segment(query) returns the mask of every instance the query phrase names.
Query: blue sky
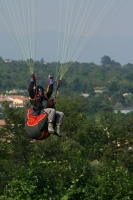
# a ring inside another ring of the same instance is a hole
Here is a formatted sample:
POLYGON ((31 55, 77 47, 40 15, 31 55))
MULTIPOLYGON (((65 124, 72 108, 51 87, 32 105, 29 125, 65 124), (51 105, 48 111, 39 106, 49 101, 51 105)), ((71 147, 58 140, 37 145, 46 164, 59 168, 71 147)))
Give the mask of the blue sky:
MULTIPOLYGON (((70 0, 34 0, 31 2, 35 2, 35 11, 34 20, 35 24, 34 29, 34 45, 31 47, 33 52, 33 59, 38 60, 42 58, 47 62, 53 62, 58 60, 61 62, 66 62, 72 60, 82 62, 93 62, 100 65, 101 58, 105 55, 110 56, 111 59, 123 65, 129 63, 133 63, 133 10, 133 0, 70 0), (103 8, 108 3, 106 9, 103 8)), ((16 45, 9 34, 7 28, 5 32, 5 25, 0 19, 0 42, 1 46, 0 51, 0 56, 4 59, 15 59, 13 60, 23 59, 22 54, 16 47, 16 45)), ((7 12, 6 16, 8 19, 9 23, 13 28, 10 14, 8 9, 11 9, 11 5, 7 8, 5 4, 0 0, 1 5, 7 12)), ((19 22, 19 17, 22 18, 22 14, 18 8, 20 14, 16 18, 19 22)), ((20 33, 14 30, 14 27, 12 30, 15 36, 20 33)), ((27 10, 24 8, 26 23, 28 20, 26 14, 27 10)), ((33 26, 32 16, 30 22, 33 26)), ((26 51, 26 44, 25 46, 23 51, 26 51)), ((15 23, 15 17, 12 21, 15 23)), ((10 2, 6 0, 3 2, 10 2)), ((13 17, 15 16, 11 11, 13 17)), ((15 0, 11 1, 15 3, 15 0)), ((17 5, 21 7, 21 4, 17 5)), ((27 31, 28 29, 28 23, 27 25, 27 31)), ((2 11, 0 11, 2 16, 2 11)))

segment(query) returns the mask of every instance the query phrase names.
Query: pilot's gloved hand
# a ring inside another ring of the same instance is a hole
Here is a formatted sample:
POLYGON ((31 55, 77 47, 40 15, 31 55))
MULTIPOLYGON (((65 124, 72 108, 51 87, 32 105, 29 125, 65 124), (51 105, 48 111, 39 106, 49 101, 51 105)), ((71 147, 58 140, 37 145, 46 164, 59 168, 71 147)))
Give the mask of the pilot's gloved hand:
POLYGON ((48 77, 49 86, 50 85, 54 84, 54 81, 52 76, 50 74, 48 77))
POLYGON ((31 82, 35 82, 36 78, 35 74, 32 74, 31 77, 31 82))

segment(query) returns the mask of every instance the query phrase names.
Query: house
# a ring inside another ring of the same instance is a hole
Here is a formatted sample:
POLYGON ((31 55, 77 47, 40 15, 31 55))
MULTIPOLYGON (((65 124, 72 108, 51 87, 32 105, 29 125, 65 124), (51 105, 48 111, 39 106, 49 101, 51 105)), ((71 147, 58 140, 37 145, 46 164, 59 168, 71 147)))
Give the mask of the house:
POLYGON ((106 90, 94 90, 95 93, 102 93, 106 90))
POLYGON ((124 97, 126 96, 133 95, 130 93, 124 93, 123 95, 124 97))
POLYGON ((16 95, 10 95, 8 98, 13 101, 14 108, 15 107, 23 107, 25 104, 29 99, 28 97, 16 95))
POLYGON ((7 95, 2 95, 1 93, 0 98, 0 107, 2 107, 3 102, 6 102, 4 101, 8 102, 10 107, 23 107, 25 104, 29 99, 28 97, 17 95, 9 95, 11 96, 7 95))
POLYGON ((48 62, 44 62, 44 65, 51 64, 48 62))
POLYGON ((8 102, 11 107, 12 107, 13 103, 13 100, 8 99, 8 96, 6 95, 0 94, 0 107, 4 106, 3 105, 2 106, 3 102, 8 102))
POLYGON ((5 124, 5 120, 1 119, 0 120, 0 126, 6 125, 5 124))
POLYGON ((11 62, 11 60, 10 59, 6 59, 5 62, 8 63, 6 62, 11 62))
POLYGON ((85 93, 83 95, 83 93, 79 96, 83 96, 84 98, 88 98, 89 94, 85 93))

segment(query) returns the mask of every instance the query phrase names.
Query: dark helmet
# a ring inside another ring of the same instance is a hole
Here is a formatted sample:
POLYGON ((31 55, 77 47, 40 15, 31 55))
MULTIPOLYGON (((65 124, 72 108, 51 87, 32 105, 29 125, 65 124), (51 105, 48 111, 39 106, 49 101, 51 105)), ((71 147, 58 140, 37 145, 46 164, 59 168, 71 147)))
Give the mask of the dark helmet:
POLYGON ((37 88, 37 93, 39 92, 43 92, 41 93, 44 94, 44 88, 42 86, 38 85, 37 88))

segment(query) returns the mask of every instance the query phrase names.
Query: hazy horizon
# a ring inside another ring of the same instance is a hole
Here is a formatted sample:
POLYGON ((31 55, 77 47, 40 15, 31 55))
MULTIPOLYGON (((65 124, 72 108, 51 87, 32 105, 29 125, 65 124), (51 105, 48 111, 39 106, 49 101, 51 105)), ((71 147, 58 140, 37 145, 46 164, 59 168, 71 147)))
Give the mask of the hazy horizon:
MULTIPOLYGON (((58 62, 56 61, 64 62, 69 60, 88 63, 93 62, 96 64, 101 64, 101 58, 105 55, 109 56, 113 60, 120 63, 122 65, 129 63, 133 63, 133 58, 132 54, 133 50, 133 26, 132 24, 133 14, 132 10, 133 6, 133 1, 131 0, 125 1, 127 0, 116 0, 114 4, 112 3, 112 10, 110 9, 110 5, 104 14, 105 15, 104 22, 102 18, 95 30, 92 29, 100 17, 101 13, 100 13, 106 4, 107 0, 98 1, 93 10, 93 11, 87 20, 87 14, 83 20, 82 18, 85 12, 87 6, 88 0, 83 0, 83 7, 81 10, 81 15, 78 14, 81 4, 81 0, 76 0, 75 8, 74 12, 70 13, 73 0, 68 4, 69 1, 67 0, 62 1, 62 13, 60 27, 60 32, 59 29, 59 11, 60 1, 58 0, 54 1, 50 0, 46 2, 42 0, 33 0, 36 4, 37 8, 36 19, 37 23, 36 28, 34 31, 35 36, 35 40, 33 45, 34 49, 31 47, 34 52, 33 60, 41 60, 42 58, 47 62, 58 62), (65 23, 66 19, 73 13, 73 17, 71 17, 69 23, 65 23), (90 35, 84 43, 86 36, 90 31, 90 35), (72 42, 77 39, 77 43, 72 46, 72 42), (60 48, 58 49, 59 44, 58 38, 60 37, 60 48), (65 11, 68 10, 67 18, 65 11), (74 31, 73 29, 74 25, 76 27, 74 31), (80 16, 78 20, 77 21, 77 16, 80 16), (95 18, 96 14, 99 18, 95 18), (85 28, 82 28, 83 23, 85 28), (88 22, 84 24, 85 20, 88 22), (67 41, 68 39, 68 43, 63 43, 67 41)), ((4 59, 19 60, 23 60, 22 53, 17 48, 8 32, 3 29, 6 27, 0 26, 0 41, 1 46, 0 51, 0 56, 4 59)), ((11 11, 11 17, 7 11, 6 17, 8 17, 13 32, 15 27, 22 28, 18 26, 20 24, 12 24, 17 18, 22 17, 20 14, 14 19, 10 20, 13 15, 11 11)), ((88 7, 87 13, 88 13, 91 5, 91 3, 88 7)), ((15 37, 21 33, 15 32, 15 37)), ((27 49, 23 47, 24 53, 27 49)), ((4 7, 4 3, 0 0, 4 7)), ((0 25, 1 25, 2 21, 0 21, 0 25)), ((27 19, 25 15, 25 20, 27 19)))

